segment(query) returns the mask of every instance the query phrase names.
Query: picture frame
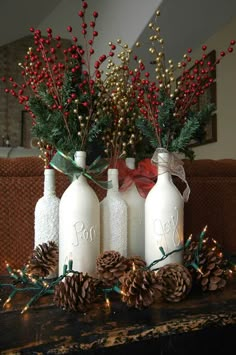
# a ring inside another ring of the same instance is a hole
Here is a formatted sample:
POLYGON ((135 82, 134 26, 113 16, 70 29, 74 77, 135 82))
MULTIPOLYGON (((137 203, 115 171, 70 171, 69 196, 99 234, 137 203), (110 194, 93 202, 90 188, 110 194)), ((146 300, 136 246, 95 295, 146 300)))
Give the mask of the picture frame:
MULTIPOLYGON (((206 125, 205 130, 206 134, 205 138, 202 142, 194 141, 194 140, 188 145, 191 147, 195 147, 211 143, 217 142, 217 98, 216 91, 217 93, 216 80, 216 70, 211 71, 211 76, 213 80, 213 82, 209 88, 205 90, 204 94, 200 95, 194 109, 197 111, 201 111, 203 107, 207 104, 212 103, 215 105, 215 109, 211 116, 211 118, 208 124, 206 125)), ((216 52, 217 51, 213 50, 207 54, 205 60, 212 63, 213 65, 216 61, 216 52)), ((199 63, 194 65, 191 69, 191 70, 195 68, 199 71, 201 70, 201 64, 199 63)))
POLYGON ((21 132, 20 145, 21 147, 29 149, 32 148, 32 135, 31 131, 32 125, 32 119, 28 111, 24 110, 22 110, 21 113, 21 132))

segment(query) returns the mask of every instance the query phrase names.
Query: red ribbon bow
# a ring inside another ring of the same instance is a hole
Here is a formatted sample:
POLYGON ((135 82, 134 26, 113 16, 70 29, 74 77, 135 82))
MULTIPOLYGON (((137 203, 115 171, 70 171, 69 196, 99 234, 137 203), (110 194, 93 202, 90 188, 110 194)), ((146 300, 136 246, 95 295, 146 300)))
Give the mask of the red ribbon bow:
POLYGON ((120 191, 123 192, 130 188, 133 183, 135 184, 140 195, 145 198, 150 190, 155 184, 157 176, 157 167, 151 163, 151 159, 146 158, 139 162, 136 169, 131 169, 127 167, 125 161, 121 159, 117 161, 117 166, 119 173, 120 191))

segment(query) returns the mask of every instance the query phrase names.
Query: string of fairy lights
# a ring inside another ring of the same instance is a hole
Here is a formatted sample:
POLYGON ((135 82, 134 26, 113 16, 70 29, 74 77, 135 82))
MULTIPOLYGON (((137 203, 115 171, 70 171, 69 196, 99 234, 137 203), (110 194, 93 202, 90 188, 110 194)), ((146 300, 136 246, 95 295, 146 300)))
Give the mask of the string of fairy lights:
MULTIPOLYGON (((4 287, 11 288, 11 292, 3 305, 3 309, 7 307, 17 293, 26 293, 32 291, 35 293, 26 304, 21 311, 22 315, 25 312, 43 296, 53 294, 55 286, 59 284, 66 276, 78 273, 78 271, 73 270, 73 260, 69 259, 67 264, 64 265, 63 270, 63 274, 54 279, 46 279, 42 277, 38 277, 28 272, 27 271, 27 265, 21 269, 12 269, 10 265, 6 261, 6 269, 9 275, 13 279, 13 283, 0 283, 0 288, 4 287)), ((162 257, 154 261, 143 269, 154 271, 158 270, 157 264, 164 260, 174 253, 181 251, 189 247, 192 241, 192 233, 186 241, 183 247, 181 247, 166 253, 162 246, 159 247, 162 257)), ((199 274, 204 275, 199 264, 199 254, 201 251, 202 247, 208 239, 205 237, 207 229, 206 225, 200 233, 198 247, 195 251, 194 258, 190 263, 185 265, 187 267, 192 266, 199 274)), ((109 295, 111 292, 115 292, 124 296, 124 293, 117 283, 116 285, 109 288, 102 289, 105 297, 105 306, 110 308, 110 302, 109 295)), ((218 242, 212 238, 214 244, 213 251, 216 247, 220 247, 218 242)), ((223 257, 223 253, 221 251, 218 256, 223 257)), ((135 271, 135 266, 133 262, 133 271, 135 271)), ((228 269, 229 273, 232 274, 232 270, 228 269)))

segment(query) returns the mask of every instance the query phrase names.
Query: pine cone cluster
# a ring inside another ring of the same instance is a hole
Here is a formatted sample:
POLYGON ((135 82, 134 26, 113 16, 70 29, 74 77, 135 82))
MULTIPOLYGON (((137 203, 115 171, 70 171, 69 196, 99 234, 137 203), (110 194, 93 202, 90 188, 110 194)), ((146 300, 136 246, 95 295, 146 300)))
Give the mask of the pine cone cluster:
POLYGON ((70 311, 76 311, 83 312, 87 310, 87 306, 95 300, 96 296, 96 280, 87 274, 79 273, 75 273, 70 276, 66 276, 59 284, 55 286, 54 295, 54 301, 57 306, 70 311))
POLYGON ((228 261, 224 257, 222 253, 213 241, 209 239, 201 244, 197 241, 192 241, 189 247, 185 251, 184 255, 184 259, 185 265, 189 265, 189 269, 190 268, 196 282, 196 284, 200 286, 203 291, 213 291, 223 289, 226 285, 230 274, 229 270, 228 261), (192 261, 197 267, 198 265, 198 270, 191 266, 192 261))
POLYGON ((190 273, 187 268, 180 264, 174 263, 170 263, 160 268, 157 273, 157 277, 162 288, 161 292, 164 299, 171 302, 178 302, 184 299, 188 294, 191 290, 192 286, 192 277, 190 273))
POLYGON ((126 306, 133 307, 138 309, 142 309, 150 306, 158 295, 161 288, 155 275, 154 271, 138 269, 136 270, 131 270, 126 273, 120 278, 122 293, 122 301, 128 305, 126 306))
POLYGON ((96 270, 98 278, 103 283, 105 287, 110 287, 117 283, 118 282, 120 277, 127 271, 128 267, 128 263, 126 258, 122 256, 119 252, 110 250, 112 251, 106 251, 99 256, 96 261, 96 270))
POLYGON ((52 273, 57 269, 58 263, 58 247, 56 243, 52 241, 47 242, 49 243, 43 243, 38 245, 34 250, 31 257, 29 258, 26 269, 27 273, 30 273, 36 276, 43 277, 45 277, 52 273))

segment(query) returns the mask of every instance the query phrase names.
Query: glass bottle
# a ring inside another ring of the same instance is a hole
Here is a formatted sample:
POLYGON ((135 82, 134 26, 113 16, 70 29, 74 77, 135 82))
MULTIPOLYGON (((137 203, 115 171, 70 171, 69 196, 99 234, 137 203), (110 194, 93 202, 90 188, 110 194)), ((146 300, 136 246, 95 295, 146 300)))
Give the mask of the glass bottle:
MULTIPOLYGON (((89 274, 94 276, 96 269, 96 260, 100 253, 100 207, 98 198, 94 190, 88 183, 86 177, 81 174, 79 177, 74 179, 62 196, 60 204, 59 215, 59 272, 62 274, 64 266, 73 260, 73 270, 90 273, 89 274)), ((86 166, 86 152, 82 151, 77 151, 75 154, 75 161, 78 166, 84 169, 86 166)))
MULTIPOLYGON (((132 256, 139 255, 144 259, 145 255, 144 246, 145 248, 144 215, 144 207, 145 199, 140 195, 134 182, 133 182, 131 186, 125 191, 121 193, 122 197, 125 201, 128 207, 128 223, 127 221, 128 229, 127 241, 128 245, 128 256, 132 256)), ((125 161, 128 168, 134 171, 135 167, 135 158, 129 157, 125 161)))
MULTIPOLYGON (((163 254, 159 248, 163 248, 165 254, 182 247, 184 242, 183 227, 184 205, 184 199, 179 191, 172 181, 171 172, 169 165, 169 153, 158 153, 158 178, 156 183, 147 195, 145 203, 145 260, 149 266, 153 261, 161 258, 163 254)), ((183 260, 183 253, 181 250, 170 255, 165 259, 157 264, 156 267, 159 267, 169 263, 178 263, 182 264, 183 260)))
POLYGON ((127 205, 119 191, 118 174, 118 169, 108 169, 108 181, 112 181, 112 188, 109 189, 105 198, 100 202, 101 210, 101 224, 102 246, 102 252, 109 250, 114 250, 119 252, 122 256, 127 256, 127 205))

